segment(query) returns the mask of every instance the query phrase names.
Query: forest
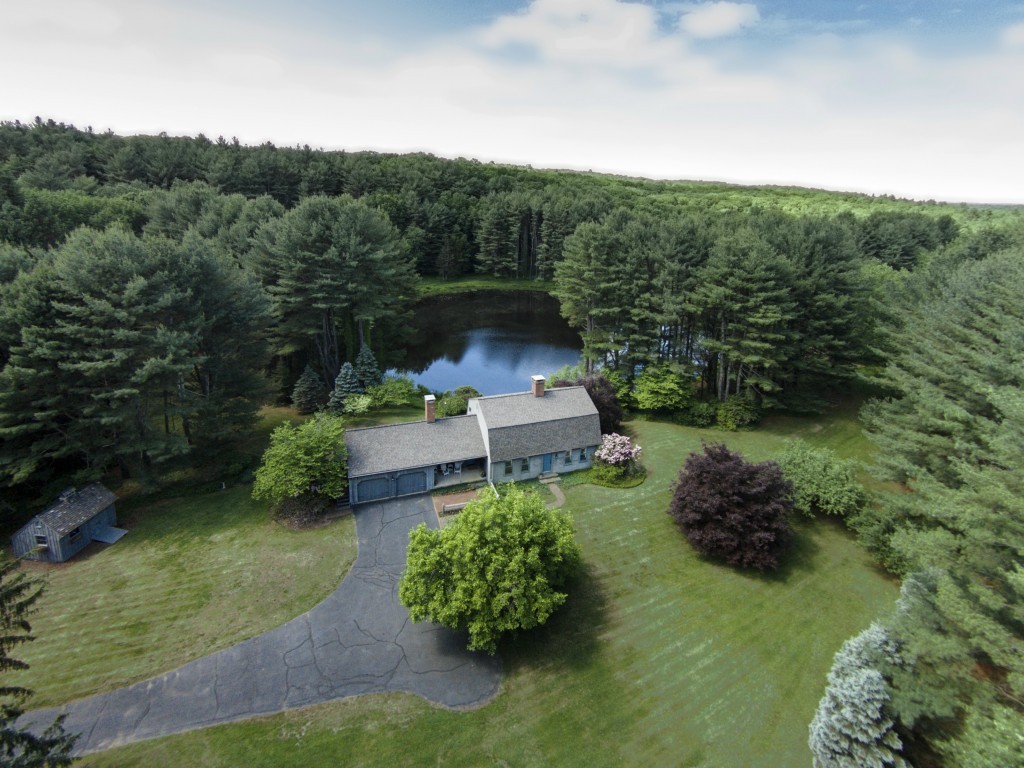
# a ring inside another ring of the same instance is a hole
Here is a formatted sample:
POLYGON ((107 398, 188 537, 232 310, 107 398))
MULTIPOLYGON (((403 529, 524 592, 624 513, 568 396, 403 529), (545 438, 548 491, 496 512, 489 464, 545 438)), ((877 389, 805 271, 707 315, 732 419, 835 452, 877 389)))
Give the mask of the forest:
POLYGON ((241 145, 238 140, 104 134, 38 119, 0 124, 0 514, 7 530, 25 521, 26 511, 71 482, 101 478, 150 482, 172 467, 213 464, 235 472, 236 452, 266 402, 284 402, 308 365, 329 392, 343 366, 368 347, 385 368, 400 364, 412 306, 425 283, 473 275, 542 281, 583 339, 584 368, 601 371, 637 408, 675 411, 698 423, 709 408, 730 404, 736 412, 814 412, 835 393, 869 385, 878 396, 863 409, 864 427, 878 446, 883 475, 900 491, 880 494, 849 525, 884 566, 902 579, 903 593, 893 615, 849 663, 884 680, 887 709, 916 765, 1007 765, 1018 755, 1024 695, 1024 487, 1024 341, 1024 208, 971 206, 786 188, 645 180, 487 164, 461 159, 241 145))

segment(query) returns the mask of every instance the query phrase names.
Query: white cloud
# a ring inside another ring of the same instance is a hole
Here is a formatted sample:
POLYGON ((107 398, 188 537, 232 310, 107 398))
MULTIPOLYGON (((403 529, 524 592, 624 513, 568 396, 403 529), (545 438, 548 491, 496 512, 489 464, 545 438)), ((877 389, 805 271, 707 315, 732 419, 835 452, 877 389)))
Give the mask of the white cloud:
POLYGON ((666 59, 680 52, 681 42, 659 34, 656 13, 650 6, 613 0, 534 0, 524 12, 500 18, 480 33, 479 39, 484 46, 495 48, 518 45, 535 50, 548 61, 570 62, 608 67, 622 66, 635 67, 666 59))
POLYGON ((979 55, 928 55, 890 38, 821 36, 745 67, 690 49, 682 35, 661 30, 649 6, 608 0, 538 0, 523 11, 466 34, 410 46, 378 40, 364 46, 355 33, 344 39, 333 29, 293 29, 277 20, 225 15, 170 0, 104 0, 103 7, 121 21, 116 36, 60 35, 0 23, 0 69, 19 74, 4 81, 0 119, 29 119, 38 115, 114 131, 237 136, 241 141, 388 151, 424 150, 444 155, 660 177, 806 185, 939 199, 1024 202, 1018 180, 1024 176, 1024 79, 1001 74, 1024 71, 1024 48, 996 48, 979 55))
POLYGON ((731 35, 758 22, 760 17, 757 6, 749 3, 713 2, 701 4, 683 13, 679 21, 680 29, 693 37, 702 38, 716 38, 731 35))
POLYGON ((17 31, 22 34, 30 33, 36 30, 50 31, 55 27, 80 34, 101 35, 115 32, 121 25, 121 15, 104 4, 90 0, 50 0, 46 2, 36 2, 6 3, 0 14, 0 24, 9 31, 17 31))
POLYGON ((1001 38, 1003 45, 1009 48, 1024 48, 1024 21, 1008 27, 1002 31, 1001 38))

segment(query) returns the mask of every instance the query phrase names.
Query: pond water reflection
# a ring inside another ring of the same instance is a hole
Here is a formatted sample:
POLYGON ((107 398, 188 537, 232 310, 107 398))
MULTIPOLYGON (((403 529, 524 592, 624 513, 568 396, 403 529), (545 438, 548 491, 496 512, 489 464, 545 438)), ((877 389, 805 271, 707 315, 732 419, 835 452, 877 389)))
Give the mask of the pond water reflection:
POLYGON ((416 331, 406 349, 405 373, 421 384, 435 391, 451 390, 460 385, 471 385, 485 395, 528 390, 530 376, 538 373, 547 374, 565 365, 577 363, 582 348, 579 335, 560 315, 557 300, 543 293, 528 291, 482 291, 430 298, 414 308, 416 331))

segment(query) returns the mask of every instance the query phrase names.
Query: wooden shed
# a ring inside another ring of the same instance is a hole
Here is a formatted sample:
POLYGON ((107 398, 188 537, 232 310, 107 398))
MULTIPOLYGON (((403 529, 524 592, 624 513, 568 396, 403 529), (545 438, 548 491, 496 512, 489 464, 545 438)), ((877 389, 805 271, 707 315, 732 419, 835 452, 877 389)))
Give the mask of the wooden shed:
POLYGON ((12 537, 12 547, 15 557, 46 561, 55 563, 64 562, 82 550, 93 540, 112 543, 125 534, 124 530, 116 528, 115 495, 102 484, 94 483, 79 490, 70 488, 61 493, 57 501, 43 512, 36 516, 12 537))

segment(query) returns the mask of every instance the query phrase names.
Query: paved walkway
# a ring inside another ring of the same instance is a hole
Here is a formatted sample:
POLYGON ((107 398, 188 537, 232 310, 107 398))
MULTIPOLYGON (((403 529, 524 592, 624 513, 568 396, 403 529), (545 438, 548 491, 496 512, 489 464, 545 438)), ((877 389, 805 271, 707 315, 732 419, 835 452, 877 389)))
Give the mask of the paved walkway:
POLYGON ((58 714, 67 714, 66 730, 81 733, 75 752, 92 752, 131 742, 356 695, 405 690, 447 707, 466 708, 482 704, 498 693, 501 671, 497 658, 465 651, 465 638, 434 624, 413 624, 397 599, 397 582, 404 568, 409 531, 421 522, 437 527, 429 495, 387 502, 362 505, 355 510, 359 547, 357 561, 338 589, 311 611, 271 631, 157 677, 126 688, 74 702, 60 708, 33 712, 25 718, 36 725, 47 725, 58 714))

